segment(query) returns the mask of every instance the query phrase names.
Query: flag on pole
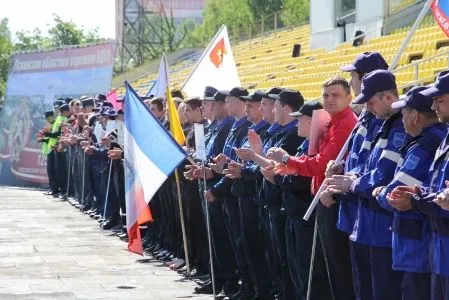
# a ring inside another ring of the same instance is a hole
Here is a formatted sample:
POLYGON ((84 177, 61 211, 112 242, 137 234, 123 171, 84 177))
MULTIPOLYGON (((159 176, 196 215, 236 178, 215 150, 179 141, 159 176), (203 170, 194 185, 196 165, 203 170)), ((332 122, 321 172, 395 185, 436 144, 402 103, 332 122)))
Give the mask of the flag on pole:
POLYGON ((149 85, 151 85, 150 89, 148 91, 145 96, 145 97, 149 97, 150 95, 154 95, 153 93, 153 89, 155 88, 157 81, 158 80, 151 80, 150 82, 149 80, 149 85))
POLYGON ((222 25, 220 29, 216 34, 202 55, 194 68, 184 83, 182 89, 189 97, 202 96, 206 86, 212 86, 219 90, 230 89, 241 85, 236 65, 233 56, 226 26, 222 25))
POLYGON ((436 21, 447 36, 449 37, 449 1, 445 0, 434 0, 432 3, 431 7, 434 17, 436 21))
POLYGON ((123 108, 122 103, 121 104, 118 100, 116 89, 112 90, 108 93, 107 92, 106 97, 107 101, 111 103, 116 110, 122 109, 123 108))
POLYGON ((151 212, 149 210, 148 204, 155 193, 177 166, 185 159, 187 155, 183 150, 147 108, 129 84, 125 82, 126 91, 125 98, 124 148, 125 183, 128 239, 129 237, 128 248, 130 251, 143 255, 143 250, 140 233, 139 225, 152 220, 151 212))
POLYGON ((160 62, 159 73, 158 77, 148 92, 146 96, 153 95, 155 96, 153 97, 161 97, 165 98, 166 94, 166 89, 168 85, 168 65, 166 59, 165 54, 163 54, 160 62))

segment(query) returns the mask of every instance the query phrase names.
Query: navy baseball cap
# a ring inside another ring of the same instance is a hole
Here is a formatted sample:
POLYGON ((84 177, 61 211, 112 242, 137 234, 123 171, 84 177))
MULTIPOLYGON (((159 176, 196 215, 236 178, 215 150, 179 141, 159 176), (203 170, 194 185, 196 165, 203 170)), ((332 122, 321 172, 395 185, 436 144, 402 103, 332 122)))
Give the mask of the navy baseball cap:
POLYGON ((315 110, 323 109, 323 107, 321 103, 319 101, 313 100, 314 101, 309 101, 305 102, 303 106, 296 112, 290 113, 289 116, 296 117, 302 116, 303 115, 307 116, 312 117, 314 109, 315 110))
POLYGON ((427 89, 427 87, 422 86, 420 87, 415 87, 408 91, 403 99, 392 104, 392 108, 399 109, 405 107, 409 107, 421 112, 430 112, 432 111, 431 107, 433 102, 431 97, 427 97, 421 94, 420 92, 427 89))
POLYGON ((229 91, 219 91, 222 93, 226 95, 227 96, 239 97, 246 96, 249 94, 247 90, 248 89, 246 89, 242 87, 236 87, 229 91))
POLYGON ((218 90, 215 88, 211 86, 206 86, 204 91, 203 98, 208 97, 213 97, 218 90))
POLYGON ((263 91, 259 90, 247 96, 244 96, 238 97, 242 100, 246 102, 246 101, 251 102, 260 102, 264 97, 266 98, 268 97, 266 93, 263 91))
POLYGON ((376 93, 390 90, 397 89, 395 77, 390 71, 384 70, 376 70, 363 76, 361 90, 361 94, 355 98, 352 102, 352 104, 363 104, 369 101, 376 93))
POLYGON ((430 97, 432 98, 441 96, 449 93, 449 72, 445 71, 441 73, 440 74, 434 84, 430 87, 420 92, 423 96, 430 97))
POLYGON ((285 89, 279 94, 278 95, 274 94, 269 94, 270 98, 282 101, 287 104, 293 107, 301 107, 304 103, 304 99, 302 95, 299 91, 291 89, 285 89))
POLYGON ((269 95, 277 95, 281 93, 284 89, 285 88, 278 87, 274 87, 272 88, 267 92, 266 93, 266 98, 274 100, 277 100, 273 98, 269 95))
POLYGON ((51 116, 54 116, 54 111, 47 111, 44 113, 45 117, 46 118, 47 118, 51 116))
POLYGON ((224 102, 226 97, 226 93, 225 95, 222 91, 219 91, 215 93, 214 96, 210 97, 205 97, 204 100, 209 101, 222 101, 224 102))
POLYGON ((340 67, 341 70, 347 72, 355 71, 360 72, 365 74, 379 69, 386 70, 388 69, 388 64, 379 52, 364 52, 356 57, 356 58, 352 65, 347 65, 340 67))

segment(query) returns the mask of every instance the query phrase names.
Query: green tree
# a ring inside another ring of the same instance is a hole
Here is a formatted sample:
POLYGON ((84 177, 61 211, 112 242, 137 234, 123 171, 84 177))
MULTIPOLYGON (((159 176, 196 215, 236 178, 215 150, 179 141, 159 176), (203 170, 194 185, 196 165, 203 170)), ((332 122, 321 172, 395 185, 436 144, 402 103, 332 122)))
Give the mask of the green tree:
POLYGON ((284 0, 284 4, 281 17, 283 21, 286 25, 293 25, 303 23, 309 20, 310 12, 310 0, 284 0))
POLYGON ((4 18, 4 19, 0 20, 0 99, 4 98, 6 88, 6 84, 9 66, 10 60, 10 56, 12 52, 13 48, 11 37, 11 33, 8 26, 8 19, 4 18))

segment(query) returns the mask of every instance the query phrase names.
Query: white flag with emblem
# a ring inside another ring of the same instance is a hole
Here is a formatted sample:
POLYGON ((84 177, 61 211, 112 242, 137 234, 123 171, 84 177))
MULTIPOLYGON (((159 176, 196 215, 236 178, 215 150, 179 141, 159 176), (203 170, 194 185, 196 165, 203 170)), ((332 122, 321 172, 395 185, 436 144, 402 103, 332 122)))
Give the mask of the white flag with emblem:
POLYGON ((234 60, 226 26, 223 24, 203 53, 196 65, 184 83, 182 89, 186 93, 188 97, 202 96, 206 86, 211 86, 219 90, 228 90, 241 85, 236 65, 234 60))

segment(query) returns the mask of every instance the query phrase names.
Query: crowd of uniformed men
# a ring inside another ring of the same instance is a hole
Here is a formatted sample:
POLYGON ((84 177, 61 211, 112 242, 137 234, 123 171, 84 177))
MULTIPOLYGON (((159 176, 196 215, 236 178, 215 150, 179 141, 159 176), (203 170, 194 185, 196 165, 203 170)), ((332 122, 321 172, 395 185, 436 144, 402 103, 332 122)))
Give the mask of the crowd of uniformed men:
MULTIPOLYGON (((244 88, 236 87, 229 91, 220 91, 207 86, 203 96, 183 100, 180 93, 173 93, 186 137, 185 150, 194 155, 195 143, 193 123, 202 123, 205 127, 207 163, 194 165, 185 161, 181 183, 190 270, 186 271, 179 210, 174 175, 165 182, 149 204, 154 220, 145 227, 143 243, 147 254, 164 262, 187 278, 197 280, 196 293, 213 293, 209 261, 213 261, 216 292, 227 299, 306 299, 315 229, 317 234, 309 299, 418 299, 449 299, 449 180, 449 141, 447 135, 449 119, 449 75, 442 71, 433 85, 413 88, 401 99, 394 77, 380 53, 371 52, 358 55, 352 65, 341 67, 352 76, 350 82, 338 77, 331 78, 322 84, 322 101, 304 101, 300 91, 280 88, 250 93, 244 88), (331 116, 320 137, 316 155, 307 155, 313 110, 323 109, 331 116), (322 183, 325 188, 314 213, 308 221, 301 219, 322 183), (206 210, 209 215, 213 255, 209 258, 206 210), (349 137, 348 149, 343 161, 334 161, 349 137)), ((50 126, 39 132, 44 152, 48 157, 47 164, 51 190, 48 194, 66 200, 99 222, 104 230, 111 230, 126 241, 123 150, 117 130, 108 131, 110 123, 119 124, 123 119, 123 110, 116 111, 102 94, 95 98, 63 99, 55 102, 55 110, 44 114, 50 126)), ((170 126, 166 116, 164 98, 144 99, 151 112, 166 128, 170 126)))

